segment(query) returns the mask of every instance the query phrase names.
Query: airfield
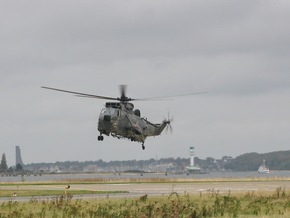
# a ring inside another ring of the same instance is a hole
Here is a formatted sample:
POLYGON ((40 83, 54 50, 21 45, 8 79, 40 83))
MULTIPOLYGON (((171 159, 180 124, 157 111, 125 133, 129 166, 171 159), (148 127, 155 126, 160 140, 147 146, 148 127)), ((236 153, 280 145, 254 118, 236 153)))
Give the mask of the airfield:
MULTIPOLYGON (((131 196, 140 196, 145 194, 150 195, 167 195, 173 192, 181 194, 185 193, 192 194, 198 194, 218 192, 220 193, 249 192, 268 192, 275 191, 277 188, 282 187, 286 189, 290 189, 290 181, 196 181, 192 182, 163 182, 157 183, 153 182, 129 183, 101 184, 74 184, 70 185, 70 190, 106 191, 110 192, 119 191, 129 192, 121 195, 122 196, 126 195, 131 196)), ((32 185, 18 186, 18 190, 24 189, 27 190, 64 190, 65 184, 54 185, 56 184, 49 185, 49 184, 40 185, 32 185)), ((111 197, 117 196, 117 194, 112 194, 111 197)), ((7 188, 12 188, 11 186, 7 186, 7 188)))
POLYGON ((201 178, 187 177, 183 178, 169 177, 156 178, 144 177, 139 176, 138 178, 101 180, 99 179, 69 179, 60 181, 22 182, 0 182, 0 189, 0 201, 14 200, 21 201, 28 201, 33 197, 40 200, 54 197, 56 195, 46 195, 40 196, 29 195, 30 190, 33 194, 37 190, 39 193, 47 191, 58 191, 59 195, 72 194, 74 199, 123 198, 137 198, 144 195, 153 196, 166 196, 172 193, 185 194, 201 195, 219 193, 231 194, 238 193, 255 193, 274 192, 278 189, 281 188, 288 191, 290 188, 290 177, 251 177, 235 178, 231 177, 217 178, 201 178), (5 190, 11 190, 16 196, 5 196, 1 195, 5 190), (19 193, 23 192, 24 190, 28 195, 22 197, 19 193), (67 185, 70 185, 70 189, 66 189, 67 185), (90 190, 93 193, 87 194, 90 190))

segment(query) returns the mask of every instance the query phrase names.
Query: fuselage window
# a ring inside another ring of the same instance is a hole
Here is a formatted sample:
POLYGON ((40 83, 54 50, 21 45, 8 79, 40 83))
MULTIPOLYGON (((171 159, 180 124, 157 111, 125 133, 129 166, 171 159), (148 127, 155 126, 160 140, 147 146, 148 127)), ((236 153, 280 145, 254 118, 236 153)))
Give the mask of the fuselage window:
POLYGON ((116 117, 117 116, 116 109, 112 108, 111 109, 110 107, 109 112, 112 117, 116 117))
POLYGON ((101 112, 101 114, 104 114, 106 110, 106 108, 103 108, 101 112))

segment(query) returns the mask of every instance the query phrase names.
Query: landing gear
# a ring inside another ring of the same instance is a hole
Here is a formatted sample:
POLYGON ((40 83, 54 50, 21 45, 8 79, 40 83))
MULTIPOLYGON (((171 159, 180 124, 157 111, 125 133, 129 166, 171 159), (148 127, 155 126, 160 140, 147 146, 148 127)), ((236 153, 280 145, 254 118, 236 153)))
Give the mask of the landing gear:
POLYGON ((144 151, 145 147, 144 144, 142 144, 142 148, 144 151))
POLYGON ((105 138, 101 135, 99 136, 98 137, 98 141, 103 141, 104 139, 105 138))

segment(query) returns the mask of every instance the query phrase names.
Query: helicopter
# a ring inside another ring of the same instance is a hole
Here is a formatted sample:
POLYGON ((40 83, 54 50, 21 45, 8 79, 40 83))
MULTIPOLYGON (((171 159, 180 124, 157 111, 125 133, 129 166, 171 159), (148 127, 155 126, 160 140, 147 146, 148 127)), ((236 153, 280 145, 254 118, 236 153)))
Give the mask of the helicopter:
MULTIPOLYGON (((177 97, 175 96, 164 97, 142 98, 128 98, 126 95, 126 85, 120 85, 120 91, 121 95, 117 98, 97 95, 89 94, 78 92, 43 86, 41 88, 47 89, 55 91, 64 92, 76 95, 78 97, 84 97, 89 98, 111 100, 111 101, 105 103, 105 107, 101 111, 98 120, 98 130, 100 134, 98 137, 98 141, 103 141, 104 137, 103 135, 115 137, 119 139, 123 138, 131 140, 133 142, 137 142, 142 143, 142 148, 144 151, 145 147, 144 143, 147 137, 160 135, 164 129, 168 129, 172 132, 171 124, 172 120, 169 116, 160 123, 153 123, 147 120, 147 118, 141 117, 141 113, 139 109, 134 109, 134 104, 131 103, 131 101, 153 100, 172 97, 177 97)), ((200 94, 205 92, 186 94, 187 95, 200 94)))

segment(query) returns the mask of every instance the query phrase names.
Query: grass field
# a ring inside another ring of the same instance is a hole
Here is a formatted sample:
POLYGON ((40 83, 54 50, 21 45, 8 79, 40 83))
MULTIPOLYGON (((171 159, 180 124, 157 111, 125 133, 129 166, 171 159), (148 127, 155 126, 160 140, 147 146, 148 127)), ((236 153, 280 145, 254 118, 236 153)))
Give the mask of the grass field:
POLYGON ((33 196, 29 202, 20 202, 11 200, 0 203, 0 217, 25 217, 29 218, 38 217, 42 218, 47 217, 57 218, 74 217, 129 217, 290 217, 290 193, 282 188, 278 188, 272 193, 267 192, 261 193, 249 192, 241 194, 221 194, 214 192, 200 195, 180 194, 173 192, 166 196, 154 197, 144 195, 137 198, 121 199, 104 199, 74 200, 73 194, 60 195, 44 200, 36 200, 33 196))
POLYGON ((248 193, 237 195, 221 195, 214 193, 202 196, 180 195, 176 193, 172 193, 168 196, 158 197, 149 197, 145 195, 135 199, 119 199, 85 200, 73 200, 73 195, 61 196, 42 201, 37 201, 32 198, 29 202, 21 202, 13 201, 3 202, 0 207, 0 217, 91 217, 289 217, 289 210, 290 204, 289 195, 282 190, 271 194, 260 194, 248 193))
MULTIPOLYGON (((17 198, 5 198, 9 200, 0 201, 0 218, 8 217, 47 218, 55 218, 88 217, 92 218, 97 217, 159 217, 259 217, 269 218, 276 217, 290 217, 290 192, 283 185, 270 191, 248 191, 236 193, 232 192, 222 193, 218 191, 202 192, 194 194, 175 192, 174 188, 169 192, 160 196, 142 195, 137 197, 119 198, 110 197, 104 198, 78 199, 73 195, 123 193, 127 191, 118 191, 74 190, 72 189, 65 191, 64 186, 68 181, 63 182, 33 183, 0 183, 0 197, 11 196, 15 193, 19 196, 30 196, 30 200, 22 202, 17 200, 17 198), (37 199, 36 196, 48 196, 47 198, 37 199)), ((256 184, 255 179, 234 181, 230 180, 220 181, 216 180, 196 181, 191 181, 193 183, 198 182, 201 184, 214 182, 223 183, 231 182, 244 184, 243 182, 256 184)), ((72 184, 88 184, 93 183, 93 181, 69 181, 72 184)), ((163 184, 162 181, 151 181, 139 180, 135 183, 141 182, 145 184, 149 182, 163 184)), ((288 179, 280 181, 276 184, 283 184, 288 183, 288 179)), ((186 183, 190 181, 175 181, 176 184, 181 183, 186 183)), ((113 183, 121 183, 125 181, 116 181, 113 183)), ((100 183, 105 183, 105 181, 97 181, 100 183)))

